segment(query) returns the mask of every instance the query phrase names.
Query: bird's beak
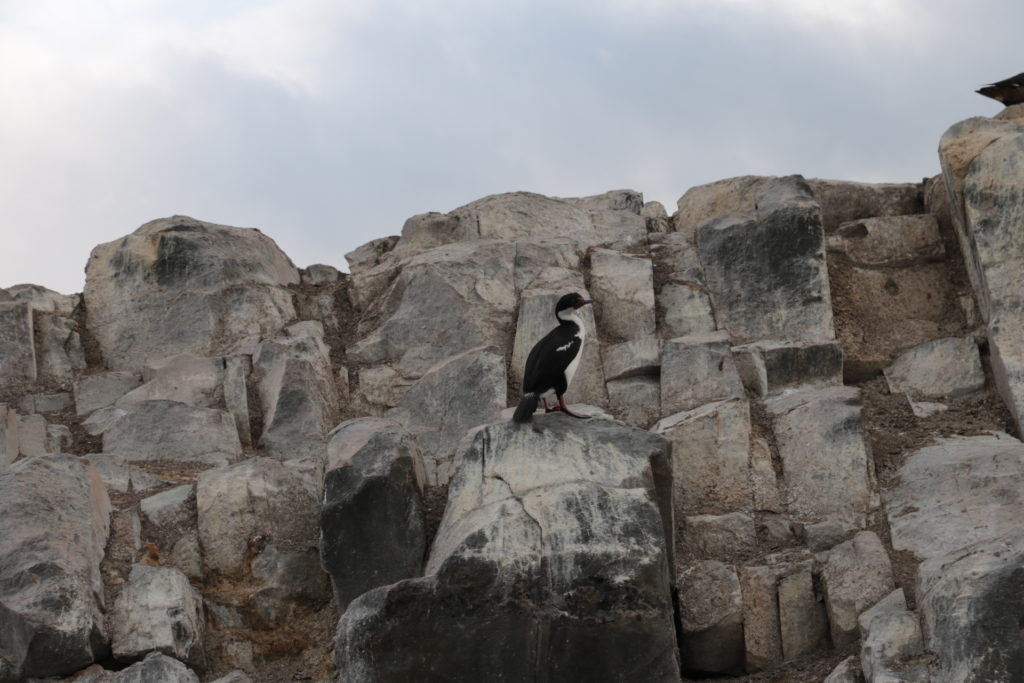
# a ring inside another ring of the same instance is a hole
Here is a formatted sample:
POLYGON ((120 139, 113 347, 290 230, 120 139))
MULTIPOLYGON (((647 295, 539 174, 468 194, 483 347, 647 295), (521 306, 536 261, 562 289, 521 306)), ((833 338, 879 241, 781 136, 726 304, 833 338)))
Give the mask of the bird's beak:
POLYGON ((579 308, 585 305, 593 303, 592 300, 584 300, 580 299, 577 303, 575 307, 579 308))

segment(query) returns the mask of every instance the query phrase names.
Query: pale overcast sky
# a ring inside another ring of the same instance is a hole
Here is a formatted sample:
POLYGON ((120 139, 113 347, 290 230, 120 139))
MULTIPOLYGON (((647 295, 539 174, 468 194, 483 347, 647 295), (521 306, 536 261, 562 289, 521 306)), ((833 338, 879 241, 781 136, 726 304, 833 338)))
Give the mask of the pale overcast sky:
POLYGON ((68 293, 82 290, 86 257, 94 245, 126 235, 148 220, 174 214, 265 231, 301 266, 324 262, 344 269, 344 253, 376 237, 399 233, 406 217, 429 210, 447 211, 491 193, 521 190, 576 197, 629 187, 675 211, 675 201, 691 186, 743 174, 788 174, 876 182, 913 182, 939 172, 936 148, 942 131, 965 117, 996 114, 1002 106, 973 93, 977 86, 1024 71, 1020 34, 1024 5, 1018 0, 969 2, 940 0, 124 0, 0 0, 0 287, 29 281, 68 293))

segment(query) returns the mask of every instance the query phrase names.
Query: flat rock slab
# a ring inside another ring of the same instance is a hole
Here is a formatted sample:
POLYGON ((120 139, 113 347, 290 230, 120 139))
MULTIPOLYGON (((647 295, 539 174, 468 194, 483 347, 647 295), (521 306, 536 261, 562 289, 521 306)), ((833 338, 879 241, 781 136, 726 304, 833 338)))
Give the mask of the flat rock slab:
POLYGON ((37 375, 36 358, 33 340, 33 323, 31 309, 27 303, 9 302, 0 302, 0 384, 35 381, 37 375))
POLYGON ((841 253, 853 263, 860 266, 897 266, 917 262, 942 259, 946 253, 935 216, 928 214, 863 219, 842 224, 835 233, 827 236, 827 251, 841 253))
POLYGON ((102 653, 105 645, 103 589, 100 567, 109 533, 111 505, 102 481, 93 467, 77 457, 62 455, 44 455, 17 461, 6 475, 0 476, 0 590, 0 603, 24 623, 30 631, 27 648, 22 654, 22 673, 26 676, 48 676, 71 673, 89 664, 102 653))
POLYGON ((661 404, 664 415, 690 410, 712 402, 744 397, 744 389, 733 357, 730 351, 730 336, 725 330, 668 340, 662 342, 661 387, 662 391, 661 404))
POLYGON ((670 529, 663 524, 659 508, 671 518, 669 493, 657 483, 667 471, 667 442, 654 435, 602 420, 581 421, 559 415, 537 417, 530 425, 500 424, 481 429, 458 463, 449 492, 449 501, 424 576, 369 591, 352 602, 339 623, 335 652, 342 681, 401 681, 426 675, 441 680, 477 680, 481 672, 499 671, 510 680, 549 679, 679 681, 671 603, 669 559, 666 550, 670 529))
POLYGON ((112 405, 123 396, 141 384, 142 380, 140 376, 129 372, 110 371, 82 376, 73 386, 73 394, 77 416, 87 415, 98 409, 112 405))
POLYGON ((833 643, 839 646, 854 642, 859 638, 858 616, 893 591, 895 587, 891 563, 886 551, 877 535, 870 531, 864 531, 857 534, 854 538, 835 547, 829 553, 821 574, 833 643))
POLYGON ((591 270, 590 285, 594 298, 598 324, 603 336, 613 340, 631 340, 654 336, 656 327, 653 268, 651 260, 606 249, 598 249, 591 252, 591 270))
POLYGON ((898 472, 898 485, 886 491, 884 497, 893 546, 896 550, 907 550, 924 559, 940 556, 975 543, 988 541, 1004 535, 1024 532, 1024 443, 1006 434, 996 433, 990 435, 946 438, 911 454, 898 472))
POLYGON ((183 572, 173 567, 154 567, 144 564, 134 564, 130 572, 128 582, 122 590, 114 606, 112 625, 112 650, 115 658, 121 661, 133 661, 152 651, 159 651, 191 664, 200 666, 204 663, 202 641, 204 627, 201 599, 183 572))
POLYGON ((935 398, 964 396, 981 390, 985 385, 985 379, 976 342, 972 337, 959 338, 949 337, 928 342, 905 351, 884 372, 890 393, 908 393, 916 397, 935 398))
POLYGON ((124 414, 103 432, 103 452, 117 454, 131 461, 146 460, 184 462, 220 465, 241 457, 242 449, 233 417, 225 411, 205 408, 197 408, 173 401, 147 400, 129 406, 124 414))

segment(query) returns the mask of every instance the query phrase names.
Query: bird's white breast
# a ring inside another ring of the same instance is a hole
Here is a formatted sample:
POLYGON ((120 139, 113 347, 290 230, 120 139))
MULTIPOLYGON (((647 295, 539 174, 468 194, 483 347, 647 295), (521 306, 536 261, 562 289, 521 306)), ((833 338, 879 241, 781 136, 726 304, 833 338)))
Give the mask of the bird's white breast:
POLYGON ((577 331, 575 336, 579 339, 580 345, 575 356, 565 370, 565 375, 567 387, 571 383, 579 364, 581 358, 586 335, 586 329, 582 321, 575 310, 570 314, 565 316, 565 319, 572 320, 577 324, 577 331))

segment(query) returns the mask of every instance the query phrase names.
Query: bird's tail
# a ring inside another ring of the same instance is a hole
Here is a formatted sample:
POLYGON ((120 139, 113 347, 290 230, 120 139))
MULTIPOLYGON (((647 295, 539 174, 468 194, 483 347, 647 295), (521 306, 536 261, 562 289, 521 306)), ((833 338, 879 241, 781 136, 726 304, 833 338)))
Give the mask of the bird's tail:
POLYGON ((539 401, 539 394, 532 392, 524 394, 518 406, 515 411, 512 420, 517 423, 523 423, 529 421, 537 408, 539 401))

